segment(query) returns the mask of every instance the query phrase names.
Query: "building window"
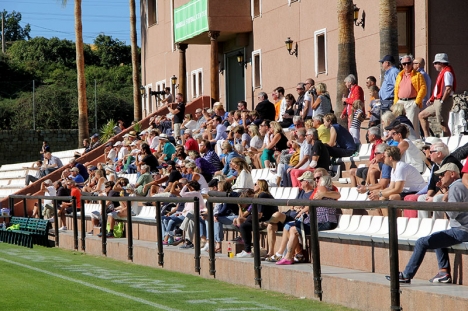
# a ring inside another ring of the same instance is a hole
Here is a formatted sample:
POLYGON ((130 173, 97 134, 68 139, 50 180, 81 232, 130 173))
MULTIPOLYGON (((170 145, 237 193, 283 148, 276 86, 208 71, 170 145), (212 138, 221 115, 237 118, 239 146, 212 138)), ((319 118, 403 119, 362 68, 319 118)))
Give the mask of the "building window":
MULTIPOLYGON (((155 83, 155 89, 152 91, 159 91, 157 92, 164 91, 164 90, 166 86, 166 80, 162 80, 155 83)), ((160 101, 166 97, 164 96, 158 95, 160 96, 155 96, 152 103, 154 107, 154 110, 157 110, 160 105, 160 101)))
POLYGON ((159 0, 148 0, 147 3, 147 25, 150 26, 151 26, 158 23, 158 5, 157 1, 159 0))
POLYGON ((296 2, 300 2, 300 0, 288 0, 288 4, 290 7, 292 3, 296 2))
POLYGON ((254 89, 258 88, 262 88, 261 64, 261 50, 257 50, 252 52, 252 68, 253 66, 252 75, 252 85, 254 89))
POLYGON ((413 32, 412 21, 412 7, 398 7, 397 10, 398 37, 398 49, 400 55, 407 55, 412 53, 413 32))
POLYGON ((203 93, 203 69, 201 68, 191 72, 191 80, 192 98, 196 98, 202 95, 203 93))
POLYGON ((315 31, 314 35, 315 51, 315 71, 316 77, 320 74, 327 74, 327 56, 326 33, 326 29, 320 29, 322 30, 315 31))
POLYGON ((253 19, 257 17, 261 17, 261 1, 263 0, 251 0, 251 13, 252 19, 253 19))

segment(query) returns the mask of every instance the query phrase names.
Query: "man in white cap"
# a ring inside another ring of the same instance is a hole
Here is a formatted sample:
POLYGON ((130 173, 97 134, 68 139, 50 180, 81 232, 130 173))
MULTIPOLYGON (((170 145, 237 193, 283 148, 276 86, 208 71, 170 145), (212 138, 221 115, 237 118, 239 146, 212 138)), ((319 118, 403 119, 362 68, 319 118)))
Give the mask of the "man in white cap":
MULTIPOLYGON (((415 244, 414 251, 404 271, 399 273, 399 283, 411 283, 411 280, 415 275, 424 258, 427 250, 434 249, 436 254, 439 267, 439 273, 428 281, 435 283, 452 283, 450 272, 450 263, 448 253, 448 247, 468 241, 468 212, 446 212, 450 220, 450 229, 437 232, 425 237, 419 238, 415 244)), ((446 163, 434 174, 439 175, 441 186, 448 189, 446 196, 446 201, 451 202, 468 202, 468 190, 462 182, 459 169, 457 165, 453 163, 446 163)), ((386 279, 390 280, 389 275, 386 279)))
POLYGON ((443 53, 435 54, 435 58, 433 64, 435 68, 439 73, 435 83, 432 95, 426 104, 427 108, 423 111, 419 113, 419 119, 426 138, 430 136, 428 117, 436 116, 437 123, 441 125, 444 136, 451 136, 450 130, 448 126, 449 114, 453 105, 453 94, 456 89, 456 77, 453 69, 449 62, 447 54, 443 53))

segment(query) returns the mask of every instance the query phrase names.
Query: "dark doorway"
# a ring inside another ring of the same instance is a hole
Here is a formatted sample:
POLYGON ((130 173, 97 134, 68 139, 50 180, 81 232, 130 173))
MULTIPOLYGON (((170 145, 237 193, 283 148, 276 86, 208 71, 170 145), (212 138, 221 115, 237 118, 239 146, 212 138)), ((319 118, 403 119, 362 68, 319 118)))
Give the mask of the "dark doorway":
MULTIPOLYGON (((225 71, 226 75, 226 96, 227 100, 226 105, 227 111, 237 110, 237 103, 241 100, 245 100, 245 67, 239 65, 237 61, 237 53, 240 51, 238 50, 225 54, 226 60, 226 67, 225 71)), ((243 53, 245 51, 239 50, 243 53)))

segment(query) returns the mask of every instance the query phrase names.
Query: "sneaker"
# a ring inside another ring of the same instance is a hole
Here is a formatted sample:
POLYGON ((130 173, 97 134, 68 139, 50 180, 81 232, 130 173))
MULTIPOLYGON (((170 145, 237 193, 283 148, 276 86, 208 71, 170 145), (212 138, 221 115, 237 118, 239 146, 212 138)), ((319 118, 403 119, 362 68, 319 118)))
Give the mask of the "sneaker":
POLYGON ((431 279, 429 281, 432 283, 452 283, 451 275, 445 272, 439 272, 438 274, 431 279))
POLYGON ((201 249, 201 251, 208 251, 209 249, 209 243, 206 243, 201 249))
POLYGON ((179 249, 190 249, 194 248, 194 247, 193 243, 189 242, 185 242, 187 243, 184 243, 184 245, 180 246, 179 249))
MULTIPOLYGON (((174 238, 171 236, 170 235, 167 241, 166 245, 173 245, 174 243, 174 238)), ((163 244, 164 246, 164 243, 163 244)))
POLYGON ((285 258, 281 259, 280 261, 276 262, 276 265, 290 265, 294 264, 294 261, 293 260, 289 260, 285 258))
POLYGON ((93 231, 92 230, 88 232, 87 231, 87 235, 93 235, 93 231))
POLYGON ((96 236, 101 237, 102 237, 102 232, 101 232, 96 236))
POLYGON ((241 236, 239 236, 231 240, 232 242, 243 243, 243 240, 241 236))
POLYGON ((63 227, 59 228, 59 231, 66 231, 67 229, 67 227, 65 226, 61 226, 63 227))
POLYGON ((113 238, 114 237, 114 233, 111 231, 107 233, 106 236, 108 238, 113 238))
POLYGON ((240 253, 236 254, 236 257, 241 258, 249 258, 253 257, 252 253, 251 252, 247 252, 244 250, 240 253))
MULTIPOLYGON (((399 283, 411 283, 411 279, 408 278, 404 276, 402 272, 399 272, 399 283)), ((387 274, 386 279, 389 281, 391 281, 391 277, 388 275, 387 274)))

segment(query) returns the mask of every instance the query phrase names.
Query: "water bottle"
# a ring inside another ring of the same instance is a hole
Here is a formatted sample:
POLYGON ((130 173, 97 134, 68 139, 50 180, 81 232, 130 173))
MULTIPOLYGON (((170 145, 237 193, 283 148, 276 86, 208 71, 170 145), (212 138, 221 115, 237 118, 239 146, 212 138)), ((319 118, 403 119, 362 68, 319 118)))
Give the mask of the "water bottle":
POLYGON ((231 255, 232 251, 231 242, 228 243, 227 251, 227 255, 230 259, 232 257, 231 255))

